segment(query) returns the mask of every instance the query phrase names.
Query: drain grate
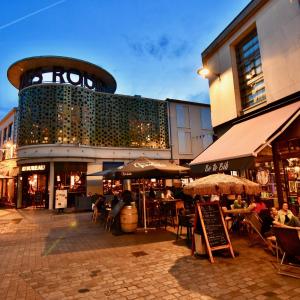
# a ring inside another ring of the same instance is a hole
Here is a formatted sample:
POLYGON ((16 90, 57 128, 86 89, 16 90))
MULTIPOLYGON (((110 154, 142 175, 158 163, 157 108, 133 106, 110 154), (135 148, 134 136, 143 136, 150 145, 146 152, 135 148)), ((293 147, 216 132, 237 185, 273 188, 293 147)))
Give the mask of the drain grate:
POLYGON ((149 254, 143 251, 135 251, 137 252, 132 252, 132 254, 133 256, 138 257, 147 255, 149 254))
POLYGON ((90 291, 90 290, 86 288, 81 288, 83 289, 79 289, 78 292, 81 293, 86 293, 90 291))

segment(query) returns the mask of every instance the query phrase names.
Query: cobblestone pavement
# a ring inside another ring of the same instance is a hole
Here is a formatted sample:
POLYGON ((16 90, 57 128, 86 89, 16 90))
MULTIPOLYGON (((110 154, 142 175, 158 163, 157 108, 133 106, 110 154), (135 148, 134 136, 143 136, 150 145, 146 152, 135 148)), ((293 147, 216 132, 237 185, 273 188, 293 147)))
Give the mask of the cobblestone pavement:
POLYGON ((118 236, 105 232, 102 225, 91 223, 91 213, 84 213, 56 215, 48 211, 40 210, 2 210, 0 216, 0 299, 151 299, 299 299, 300 291, 300 281, 293 278, 277 275, 275 268, 276 259, 259 247, 250 248, 246 239, 238 238, 233 239, 234 250, 239 252, 239 256, 234 259, 217 256, 215 265, 210 264, 207 259, 192 257, 183 239, 176 243, 175 234, 169 231, 150 231, 147 235, 142 232, 118 236))

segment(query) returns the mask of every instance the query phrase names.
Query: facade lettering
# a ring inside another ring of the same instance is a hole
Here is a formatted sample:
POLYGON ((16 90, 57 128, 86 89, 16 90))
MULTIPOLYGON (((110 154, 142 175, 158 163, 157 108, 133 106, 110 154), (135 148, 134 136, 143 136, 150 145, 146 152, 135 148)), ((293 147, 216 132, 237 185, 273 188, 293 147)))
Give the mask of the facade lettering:
POLYGON ((52 73, 51 79, 53 83, 68 83, 72 85, 84 87, 93 90, 98 91, 102 91, 104 86, 101 80, 96 78, 94 75, 86 73, 74 68, 70 69, 66 69, 55 65, 52 69, 44 69, 40 68, 31 70, 23 74, 22 77, 20 89, 36 84, 41 84, 45 82, 49 82, 49 78, 45 79, 45 74, 52 73))
POLYGON ((45 170, 46 166, 44 165, 33 165, 29 166, 22 166, 22 172, 34 171, 38 171, 45 170))

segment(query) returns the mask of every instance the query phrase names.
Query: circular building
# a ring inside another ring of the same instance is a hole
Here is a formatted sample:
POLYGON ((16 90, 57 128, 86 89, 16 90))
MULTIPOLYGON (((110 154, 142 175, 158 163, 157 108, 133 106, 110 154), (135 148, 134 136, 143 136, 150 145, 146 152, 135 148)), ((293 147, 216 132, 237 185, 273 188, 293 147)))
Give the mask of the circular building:
POLYGON ((103 189, 99 185, 99 178, 85 176, 87 174, 120 165, 129 160, 141 156, 145 156, 161 159, 170 159, 168 128, 167 103, 161 100, 114 94, 117 85, 113 76, 103 68, 82 60, 67 57, 55 56, 40 56, 27 58, 16 62, 10 66, 7 73, 9 81, 19 90, 19 102, 17 124, 17 162, 20 169, 18 188, 18 207, 33 205, 40 205, 53 209, 55 205, 55 196, 58 190, 64 190, 67 194, 67 206, 72 207, 78 205, 77 197, 91 193, 102 193, 103 189))

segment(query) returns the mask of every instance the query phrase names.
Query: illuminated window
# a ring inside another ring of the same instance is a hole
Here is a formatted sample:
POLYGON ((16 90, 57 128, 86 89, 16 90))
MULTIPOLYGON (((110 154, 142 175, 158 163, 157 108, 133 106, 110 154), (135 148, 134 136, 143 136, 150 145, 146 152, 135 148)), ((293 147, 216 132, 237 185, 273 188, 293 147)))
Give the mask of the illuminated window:
POLYGON ((240 90, 242 105, 243 109, 250 107, 258 103, 263 101, 266 97, 265 92, 265 87, 262 69, 261 58, 257 33, 256 29, 245 38, 236 46, 237 66, 238 70, 240 90))

